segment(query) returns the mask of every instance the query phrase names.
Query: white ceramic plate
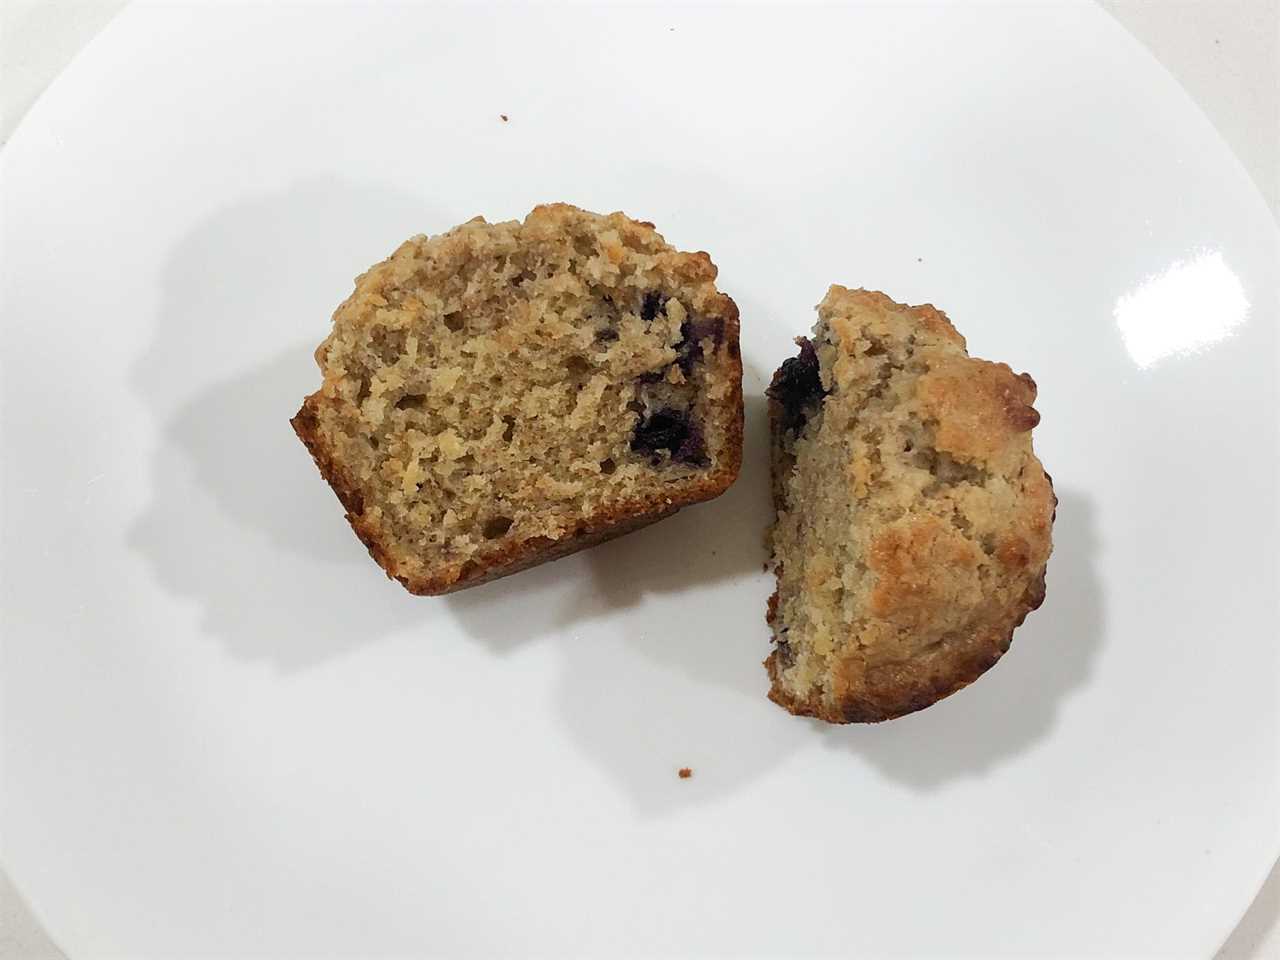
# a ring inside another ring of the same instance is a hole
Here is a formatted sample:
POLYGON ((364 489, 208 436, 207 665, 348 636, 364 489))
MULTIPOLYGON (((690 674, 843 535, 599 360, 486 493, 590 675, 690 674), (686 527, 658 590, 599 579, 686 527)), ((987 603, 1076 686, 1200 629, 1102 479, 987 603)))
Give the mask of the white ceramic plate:
POLYGON ((3 861, 54 937, 75 957, 550 954, 1210 954, 1242 912, 1277 853, 1277 230, 1242 169, 1178 87, 1098 8, 1075 4, 824 10, 182 6, 129 9, 80 57, 33 111, 3 154, 3 861), (749 432, 743 478, 724 498, 591 552, 449 599, 410 598, 370 563, 286 422, 319 376, 309 355, 355 275, 416 231, 437 232, 478 213, 501 220, 556 199, 650 218, 679 247, 710 250, 742 312, 749 432), (1031 371, 1042 388, 1036 444, 1062 496, 1045 605, 1018 633, 1011 653, 979 683, 923 713, 878 727, 833 728, 790 717, 766 701, 762 530, 768 515, 760 391, 833 280, 947 309, 976 353, 1031 371))

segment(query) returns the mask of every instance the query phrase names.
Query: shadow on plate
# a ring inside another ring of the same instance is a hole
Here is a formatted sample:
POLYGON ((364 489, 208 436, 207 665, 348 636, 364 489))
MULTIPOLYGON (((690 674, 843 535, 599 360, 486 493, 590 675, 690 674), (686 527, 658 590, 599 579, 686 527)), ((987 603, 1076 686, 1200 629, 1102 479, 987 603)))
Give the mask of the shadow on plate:
POLYGON ((354 539, 334 495, 319 481, 312 461, 287 422, 320 378, 311 352, 326 332, 333 308, 351 290, 349 281, 335 287, 329 277, 347 278, 391 251, 387 239, 407 237, 423 225, 444 222, 416 198, 325 179, 222 210, 176 245, 165 272, 156 338, 133 371, 135 386, 164 422, 152 469, 152 500, 130 530, 130 541, 166 589, 200 604, 203 626, 238 656, 267 660, 284 670, 305 668, 414 624, 425 624, 434 612, 387 580, 354 539), (296 333, 308 338, 240 375, 190 396, 188 384, 204 363, 253 353, 253 347, 229 340, 259 331, 263 343, 286 343, 296 333))

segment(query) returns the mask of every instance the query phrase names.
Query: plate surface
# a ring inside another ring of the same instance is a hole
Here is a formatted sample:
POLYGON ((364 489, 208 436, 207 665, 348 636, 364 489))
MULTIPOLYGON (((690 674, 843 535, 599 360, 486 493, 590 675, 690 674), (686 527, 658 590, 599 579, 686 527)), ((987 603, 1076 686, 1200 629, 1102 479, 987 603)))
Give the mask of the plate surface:
POLYGON ((1241 167, 1176 84, 1096 7, 1043 5, 795 10, 155 7, 127 9, 49 91, 0 156, 3 862, 54 936, 73 956, 526 954, 1209 954, 1230 930, 1279 851, 1276 227, 1241 167), (502 220, 555 199, 650 219, 678 247, 710 250, 742 312, 748 427, 745 473, 727 496, 593 551, 448 599, 414 599, 384 578, 359 547, 286 421, 319 378, 310 354, 355 275, 415 232, 437 232, 476 214, 502 220), (977 354, 1031 371, 1042 388, 1036 445, 1062 497, 1045 606, 1018 632, 1011 654, 977 684, 923 713, 877 727, 830 728, 788 716, 766 701, 762 530, 769 517, 761 389, 831 281, 946 309, 977 354))

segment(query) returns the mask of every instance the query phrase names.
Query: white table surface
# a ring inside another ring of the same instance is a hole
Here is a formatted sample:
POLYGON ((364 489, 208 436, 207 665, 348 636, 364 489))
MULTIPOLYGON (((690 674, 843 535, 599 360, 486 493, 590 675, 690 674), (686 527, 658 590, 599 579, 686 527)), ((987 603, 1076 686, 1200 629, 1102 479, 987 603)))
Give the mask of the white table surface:
MULTIPOLYGON (((1273 211, 1280 219, 1280 0, 1099 0, 1183 85, 1234 150, 1273 211)), ((0 146, 6 141, 32 103, 82 47, 90 41, 124 4, 119 0, 0 0, 0 146)), ((1224 960, 1280 959, 1280 868, 1279 864, 1218 956, 1224 960)), ((0 960, 40 960, 63 957, 29 913, 9 878, 0 870, 0 960)))

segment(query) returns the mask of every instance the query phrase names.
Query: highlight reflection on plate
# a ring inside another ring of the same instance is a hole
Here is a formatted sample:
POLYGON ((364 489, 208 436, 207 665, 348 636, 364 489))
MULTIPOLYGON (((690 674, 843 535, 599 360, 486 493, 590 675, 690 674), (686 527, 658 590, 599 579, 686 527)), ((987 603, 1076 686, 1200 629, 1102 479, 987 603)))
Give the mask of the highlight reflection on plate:
POLYGON ((1228 337, 1248 316, 1249 304, 1239 278, 1227 264, 1221 251, 1201 251, 1186 260, 1176 261, 1160 274, 1144 280, 1136 289, 1120 298, 1115 305, 1115 318, 1130 354, 1139 367, 1147 368, 1168 357, 1194 352, 1228 337))

